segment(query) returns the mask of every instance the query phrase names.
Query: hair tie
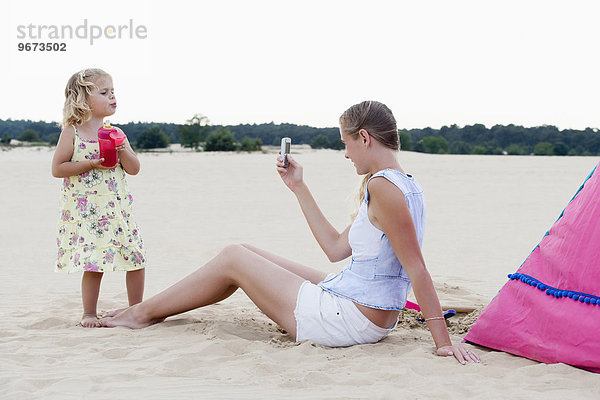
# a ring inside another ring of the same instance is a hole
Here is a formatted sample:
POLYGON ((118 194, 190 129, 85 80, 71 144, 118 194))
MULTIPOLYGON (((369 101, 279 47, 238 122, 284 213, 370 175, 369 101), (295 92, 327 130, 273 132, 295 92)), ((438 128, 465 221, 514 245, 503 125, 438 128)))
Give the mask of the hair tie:
POLYGON ((86 75, 85 75, 84 71, 82 71, 78 74, 80 75, 80 79, 83 81, 85 81, 85 79, 86 75))

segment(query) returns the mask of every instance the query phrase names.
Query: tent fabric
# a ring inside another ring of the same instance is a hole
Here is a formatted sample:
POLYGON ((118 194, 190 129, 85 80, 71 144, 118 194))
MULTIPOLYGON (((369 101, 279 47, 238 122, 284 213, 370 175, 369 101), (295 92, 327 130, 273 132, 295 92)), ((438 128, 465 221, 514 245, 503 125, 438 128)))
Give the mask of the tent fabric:
POLYGON ((597 166, 588 177, 551 228, 515 273, 509 275, 509 280, 485 309, 465 337, 465 341, 546 363, 565 363, 600 374, 600 170, 597 166))

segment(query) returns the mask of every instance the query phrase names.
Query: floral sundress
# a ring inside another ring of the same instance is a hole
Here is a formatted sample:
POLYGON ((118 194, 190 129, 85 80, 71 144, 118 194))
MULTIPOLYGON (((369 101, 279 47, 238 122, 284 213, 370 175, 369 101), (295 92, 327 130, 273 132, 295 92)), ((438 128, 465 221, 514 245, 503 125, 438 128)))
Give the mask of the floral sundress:
MULTIPOLYGON (((133 198, 128 189, 124 171, 119 163, 114 169, 94 169, 79 175, 64 178, 61 190, 60 205, 61 209, 57 229, 57 237, 58 253, 55 272, 68 273, 84 271, 101 272, 121 270, 126 271, 137 270, 145 267, 145 250, 138 226, 133 218, 132 211, 133 198)), ((75 129, 74 152, 71 161, 85 162, 99 158, 99 146, 97 141, 81 139, 75 129)))

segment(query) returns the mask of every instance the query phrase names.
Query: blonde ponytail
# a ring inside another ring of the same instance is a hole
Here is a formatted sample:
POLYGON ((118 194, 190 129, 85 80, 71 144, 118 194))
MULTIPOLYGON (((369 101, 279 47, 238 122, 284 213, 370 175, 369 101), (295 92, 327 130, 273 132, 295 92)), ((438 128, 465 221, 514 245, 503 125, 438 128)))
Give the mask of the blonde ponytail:
POLYGON ((371 173, 367 173, 363 178, 363 179, 359 188, 356 195, 356 201, 357 205, 355 210, 354 211, 351 215, 351 219, 354 220, 358 214, 359 210, 361 206, 364 201, 366 194, 367 186, 369 179, 374 175, 371 173))

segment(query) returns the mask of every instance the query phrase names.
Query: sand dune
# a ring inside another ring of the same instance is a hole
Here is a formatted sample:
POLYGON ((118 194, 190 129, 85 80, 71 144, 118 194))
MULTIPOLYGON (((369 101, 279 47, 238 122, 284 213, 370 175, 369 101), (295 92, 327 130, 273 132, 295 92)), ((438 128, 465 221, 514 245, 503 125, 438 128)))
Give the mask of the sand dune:
MULTIPOLYGON (((556 399, 566 397, 600 397, 600 376, 562 364, 548 365, 494 351, 478 348, 483 364, 461 366, 451 359, 436 358, 429 333, 408 313, 390 336, 378 344, 332 349, 307 343, 297 344, 263 314, 240 291, 222 303, 168 319, 165 323, 136 331, 124 329, 85 329, 77 326, 81 312, 80 274, 66 276, 53 273, 59 181, 50 175, 51 150, 31 148, 0 152, 0 173, 2 188, 0 199, 0 311, 0 397, 8 399, 49 398, 216 398, 421 399, 498 398, 556 399)), ((437 155, 401 153, 401 164, 418 178, 427 193, 428 218, 423 251, 443 304, 484 307, 539 241, 598 160, 584 157, 512 157, 437 155)), ((149 250, 146 292, 148 297, 180 279, 232 242, 248 242, 327 271, 339 270, 344 263, 330 264, 310 234, 292 194, 282 184, 274 168, 274 154, 141 153, 142 172, 128 180, 136 200, 135 213, 149 250)), ((342 152, 302 150, 295 155, 305 168, 305 178, 325 213, 339 230, 347 226, 353 205, 352 193, 360 181, 342 152)), ((98 307, 104 312, 126 305, 124 274, 105 274, 98 307)), ((453 340, 460 341, 469 317, 460 316, 452 321, 453 340)))

